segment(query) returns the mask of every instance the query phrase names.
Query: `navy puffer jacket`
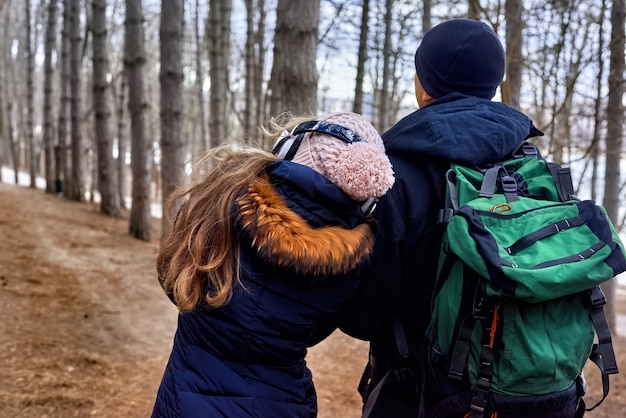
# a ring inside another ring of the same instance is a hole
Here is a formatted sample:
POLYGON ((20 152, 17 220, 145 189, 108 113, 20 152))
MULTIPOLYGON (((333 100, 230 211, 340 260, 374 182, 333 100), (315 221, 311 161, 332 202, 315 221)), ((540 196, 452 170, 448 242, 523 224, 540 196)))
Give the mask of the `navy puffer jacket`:
POLYGON ((317 413, 316 396, 311 374, 305 363, 307 348, 319 342, 336 329, 339 313, 357 285, 357 270, 367 259, 373 245, 373 236, 357 204, 342 191, 310 168, 286 161, 279 161, 267 167, 267 175, 238 199, 234 225, 239 231, 242 286, 235 286, 231 302, 219 309, 200 308, 180 315, 171 355, 160 386, 152 417, 314 417, 317 413))
POLYGON ((444 207, 445 187, 445 173, 453 162, 470 165, 476 165, 500 161, 517 149, 527 137, 541 135, 526 115, 503 103, 452 93, 408 115, 383 134, 383 139, 396 176, 396 182, 390 191, 380 199, 375 221, 377 228, 375 249, 367 276, 362 278, 359 288, 341 327, 345 332, 362 339, 371 340, 371 349, 381 362, 393 362, 396 355, 393 319, 398 317, 404 326, 411 347, 418 347, 429 323, 430 304, 435 280, 442 230, 437 224, 437 212, 444 207))

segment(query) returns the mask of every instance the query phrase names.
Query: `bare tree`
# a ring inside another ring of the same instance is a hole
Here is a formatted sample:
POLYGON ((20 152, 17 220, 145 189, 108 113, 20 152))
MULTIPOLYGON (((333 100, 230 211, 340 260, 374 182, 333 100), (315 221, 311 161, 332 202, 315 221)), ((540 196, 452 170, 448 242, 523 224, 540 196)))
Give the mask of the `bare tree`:
POLYGON ((254 71, 254 95, 257 101, 258 101, 256 109, 256 118, 254 124, 256 127, 260 126, 266 118, 265 100, 266 96, 263 92, 264 84, 264 71, 267 48, 265 44, 266 14, 265 0, 257 0, 257 9, 259 14, 258 19, 258 24, 255 39, 255 43, 258 54, 257 59, 257 64, 254 71))
POLYGON ((227 118, 229 74, 230 40, 230 24, 232 8, 232 0, 211 0, 207 28, 207 32, 209 40, 210 74, 211 83, 209 125, 211 147, 218 145, 225 140, 227 133, 227 118))
POLYGON ((318 75, 315 61, 317 49, 319 25, 320 0, 278 0, 274 41, 274 60, 269 84, 270 106, 270 114, 275 115, 285 111, 300 114, 317 113, 317 91, 318 75))
POLYGON ((365 63, 367 59, 367 42, 369 31, 369 18, 370 0, 363 0, 361 21, 357 66, 355 93, 353 105, 353 111, 359 114, 363 112, 363 87, 365 68, 365 63))
POLYGON ((94 131, 96 148, 98 188, 101 197, 100 206, 101 213, 111 216, 119 217, 121 213, 119 196, 117 192, 117 184, 113 162, 112 147, 112 139, 110 133, 110 119, 111 113, 109 101, 109 83, 107 79, 109 72, 107 27, 106 14, 106 0, 93 0, 92 7, 93 41, 93 103, 95 115, 94 131))
POLYGON ((4 182, 3 176, 3 172, 2 167, 6 162, 7 158, 6 157, 6 135, 5 122, 4 91, 4 78, 2 74, 2 70, 0 67, 0 183, 4 182))
POLYGON ((46 193, 56 193, 56 165, 54 143, 53 106, 52 108, 53 90, 53 82, 54 68, 52 60, 52 56, 56 49, 56 31, 57 9, 57 0, 50 0, 48 6, 48 14, 44 60, 44 70, 45 74, 44 87, 43 120, 43 140, 45 160, 46 193))
POLYGON ((246 26, 247 28, 245 50, 245 83, 243 121, 243 132, 245 136, 249 136, 253 125, 253 117, 257 103, 256 104, 254 93, 254 74, 256 58, 255 51, 255 29, 254 20, 256 7, 253 0, 245 0, 246 16, 246 26))
MULTIPOLYGON (((620 162, 622 150, 623 134, 624 107, 622 99, 624 95, 624 81, 625 57, 624 53, 625 39, 624 27, 625 23, 625 0, 612 0, 611 23, 610 61, 609 78, 609 90, 607 110, 606 153, 606 161, 605 184, 603 204, 609 216, 614 222, 618 223, 619 210, 620 176, 620 162)), ((603 285, 603 289, 607 297, 607 316, 611 330, 615 332, 615 281, 611 280, 603 285)))
POLYGON ((432 0, 423 0, 422 24, 422 34, 423 34, 429 30, 432 26, 432 13, 431 15, 432 7, 432 0))
MULTIPOLYGON (((602 121, 603 80, 605 75, 605 64, 603 59, 598 59, 598 74, 596 86, 596 94, 594 106, 594 128, 592 142, 589 151, 592 161, 591 190, 591 200, 597 200, 598 190, 598 173, 600 169, 600 163, 599 159, 600 149, 600 136, 602 121)), ((597 56, 601 57, 605 47, 603 34, 605 26, 605 17, 607 6, 607 0, 602 0, 600 11, 598 26, 600 35, 598 41, 598 51, 597 56)))
POLYGON ((33 85, 34 65, 34 55, 32 43, 31 20, 31 11, 30 0, 24 1, 25 9, 26 39, 26 50, 27 68, 26 72, 27 88, 26 92, 27 108, 27 121, 26 126, 29 148, 29 158, 30 188, 36 188, 37 166, 37 154, 34 135, 34 89, 33 85))
POLYGON ((523 30, 522 12, 523 8, 521 0, 506 0, 505 5, 505 11, 506 33, 505 39, 506 43, 506 79, 501 86, 502 96, 502 101, 513 107, 520 109, 520 99, 521 81, 523 66, 522 46, 523 44, 523 30))
POLYGON ((393 52, 391 36, 392 38, 392 13, 395 0, 386 0, 386 5, 384 19, 384 27, 385 29, 383 51, 383 73, 381 85, 379 109, 378 112, 378 129, 382 131, 388 128, 387 123, 389 119, 389 104, 390 96, 389 85, 392 77, 391 66, 391 60, 393 52))
POLYGON ((266 52, 265 41, 265 21, 266 13, 264 0, 245 0, 247 23, 247 29, 245 51, 245 87, 244 97, 245 105, 243 114, 243 130, 249 141, 251 141, 256 128, 261 125, 265 117, 264 112, 264 98, 263 89, 264 65, 266 52))
MULTIPOLYGON (((179 184, 183 173, 184 163, 184 147, 182 135, 182 125, 183 103, 182 91, 183 73, 182 57, 183 47, 183 36, 184 2, 177 0, 162 0, 160 35, 161 59, 160 75, 161 95, 161 151, 162 200, 164 203, 179 184)), ((168 226, 166 214, 162 218, 162 236, 166 236, 168 226)), ((174 215, 177 208, 172 206, 170 215, 174 215)))
POLYGON ((195 82, 197 107, 196 122, 199 129, 199 137, 198 142, 201 150, 207 150, 209 147, 206 129, 205 104, 204 97, 204 71, 202 63, 202 54, 203 50, 202 39, 200 32, 199 0, 195 0, 194 27, 194 31, 196 47, 195 76, 196 80, 195 82))
POLYGON ((126 0, 126 10, 124 60, 129 88, 129 111, 131 119, 131 146, 132 198, 129 227, 129 232, 133 237, 146 241, 151 240, 152 226, 150 186, 151 182, 151 144, 146 134, 147 110, 147 103, 145 98, 143 69, 146 61, 144 46, 143 23, 143 9, 141 0, 126 0))
POLYGON ((3 40, 4 44, 3 53, 3 66, 5 69, 5 76, 6 108, 7 132, 7 141, 9 145, 10 153, 13 164, 14 179, 14 183, 18 184, 20 164, 19 153, 19 144, 15 137, 15 127, 13 115, 13 102, 17 95, 16 93, 17 85, 14 81, 15 75, 15 66, 9 52, 11 49, 10 43, 11 39, 9 31, 11 19, 11 7, 6 13, 3 27, 4 31, 4 35, 3 40))
POLYGON ((0 0, 0 11, 2 11, 4 7, 10 0, 0 0))
POLYGON ((118 148, 117 167, 118 192, 121 208, 126 208, 126 204, 125 200, 127 195, 126 176, 126 164, 127 144, 128 142, 126 132, 126 119, 124 109, 126 102, 127 80, 126 73, 123 69, 120 74, 120 86, 117 98, 118 103, 117 112, 117 144, 118 148))
POLYGON ((68 119, 70 103, 70 70, 69 66, 70 46, 70 27, 71 23, 70 4, 70 0, 63 0, 63 19, 61 36, 60 55, 60 63, 59 92, 60 99, 58 113, 57 138, 58 145, 56 161, 60 163, 57 168, 58 178, 62 178, 61 188, 65 197, 69 198, 70 194, 68 184, 71 178, 71 162, 70 153, 71 149, 68 139, 68 119))
POLYGON ((70 85, 71 97, 70 102, 71 124, 71 152, 72 158, 71 177, 67 179, 68 198, 77 201, 83 201, 85 188, 84 179, 84 170, 82 120, 81 77, 81 41, 80 8, 80 0, 70 0, 70 85))
MULTIPOLYGON (((5 104, 6 98, 5 75, 6 71, 5 60, 5 54, 0 52, 0 182, 4 181, 2 173, 2 166, 8 162, 9 156, 9 145, 6 125, 6 109, 5 104)), ((0 27, 0 46, 4 46, 6 44, 5 39, 6 33, 4 28, 0 27)), ((5 4, 4 2, 0 4, 0 13, 2 13, 5 4)))
POLYGON ((468 0, 468 18, 471 19, 476 20, 480 20, 481 13, 481 9, 480 0, 468 0))

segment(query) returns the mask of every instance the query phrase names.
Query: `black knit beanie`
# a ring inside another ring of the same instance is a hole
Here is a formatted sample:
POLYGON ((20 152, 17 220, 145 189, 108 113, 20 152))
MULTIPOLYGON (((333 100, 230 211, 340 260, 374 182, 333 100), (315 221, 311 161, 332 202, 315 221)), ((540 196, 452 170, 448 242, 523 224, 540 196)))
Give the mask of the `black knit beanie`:
POLYGON ((415 63, 417 75, 424 90, 435 99, 442 97, 452 92, 458 92, 468 95, 488 99, 493 98, 497 88, 502 81, 505 70, 505 55, 502 45, 495 32, 485 23, 473 20, 463 19, 454 19, 439 24, 427 31, 415 54, 415 63))

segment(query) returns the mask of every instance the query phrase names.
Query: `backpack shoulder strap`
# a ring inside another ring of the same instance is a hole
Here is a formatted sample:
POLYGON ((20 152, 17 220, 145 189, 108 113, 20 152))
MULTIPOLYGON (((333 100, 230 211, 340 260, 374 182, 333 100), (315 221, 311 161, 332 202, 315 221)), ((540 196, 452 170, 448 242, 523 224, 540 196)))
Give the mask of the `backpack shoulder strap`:
POLYGON ((598 285, 588 291, 588 300, 591 319, 595 328, 598 339, 598 343, 594 345, 589 358, 600 370, 602 378, 603 392, 603 397, 592 407, 585 410, 591 411, 601 404, 607 396, 609 392, 609 375, 618 373, 618 369, 612 343, 610 331, 604 312, 603 307, 606 303, 606 297, 598 285))
POLYGON ((410 354, 409 347, 403 323, 397 314, 395 315, 393 324, 397 352, 402 367, 396 368, 392 367, 388 367, 383 377, 377 382, 373 382, 375 386, 370 391, 367 387, 367 380, 371 377, 367 375, 372 362, 375 360, 370 353, 370 360, 359 385, 359 390, 364 399, 364 403, 361 417, 368 417, 373 416, 373 411, 375 407, 382 390, 387 384, 397 382, 405 382, 414 377, 414 372, 408 363, 410 354))
POLYGON ((547 166, 550 171, 555 182, 560 199, 564 202, 573 199, 574 191, 570 168, 568 167, 563 167, 558 164, 550 162, 546 162, 547 166))
MULTIPOLYGON (((573 183, 571 175, 571 171, 569 167, 563 167, 559 164, 546 161, 546 164, 551 173, 557 188, 560 200, 564 202, 574 198, 574 192, 573 183)), ((535 157, 543 159, 537 146, 530 142, 526 141, 513 153, 513 158, 530 157, 535 157)))

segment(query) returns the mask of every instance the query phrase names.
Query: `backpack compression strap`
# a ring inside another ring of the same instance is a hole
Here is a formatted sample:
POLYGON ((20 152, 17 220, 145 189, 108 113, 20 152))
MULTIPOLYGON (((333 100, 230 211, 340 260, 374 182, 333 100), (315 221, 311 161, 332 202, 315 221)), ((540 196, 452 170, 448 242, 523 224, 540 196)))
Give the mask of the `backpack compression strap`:
POLYGON ((591 411, 601 404, 607 396, 609 392, 609 375, 618 373, 618 369, 612 344, 612 341, 609 327, 607 323, 603 308, 606 303, 606 299, 604 294, 600 288, 597 286, 588 291, 588 300, 591 319, 595 328, 598 339, 598 343, 593 346, 592 352, 589 357, 592 362, 597 365, 601 372, 603 388, 603 398, 592 407, 585 410, 591 411))
MULTIPOLYGON (((485 173, 479 196, 484 197, 492 197, 498 180, 500 178, 502 189, 507 201, 510 202, 518 200, 517 191, 517 184, 514 178, 507 173, 503 166, 499 165, 495 165, 487 170, 485 173)), ((560 200, 564 202, 574 199, 574 191, 570 168, 562 166, 556 163, 544 161, 553 178, 560 200)), ((543 159, 536 145, 529 142, 524 142, 512 156, 514 158, 536 158, 543 159)))
POLYGON ((479 195, 479 197, 485 197, 489 198, 493 196, 496 185, 498 179, 500 179, 503 193, 506 198, 507 202, 511 202, 519 200, 517 193, 518 186, 516 181, 513 177, 509 176, 505 168, 501 165, 497 165, 490 168, 485 172, 479 195), (502 171, 504 175, 500 175, 502 171))
POLYGON ((556 185, 559 197, 563 202, 574 199, 574 191, 570 168, 568 167, 562 167, 555 163, 546 162, 547 166, 551 173, 556 185))
MULTIPOLYGON (((557 163, 549 162, 544 160, 552 175, 561 201, 565 202, 574 198, 574 190, 571 175, 571 171, 569 167, 563 167, 557 163)), ((543 159, 536 145, 530 142, 525 141, 513 155, 514 158, 527 157, 534 157, 543 159)))
POLYGON ((370 392, 367 381, 371 379, 371 367, 377 367, 372 363, 378 363, 377 359, 370 353, 370 359, 359 384, 359 391, 364 399, 364 403, 361 417, 368 417, 372 415, 378 399, 383 388, 390 383, 402 383, 407 382, 414 377, 414 373, 409 364, 409 358, 410 352, 403 324, 398 315, 394 316, 394 331, 397 353, 403 366, 395 369, 391 363, 386 366, 387 370, 379 382, 368 382, 375 385, 370 392))

